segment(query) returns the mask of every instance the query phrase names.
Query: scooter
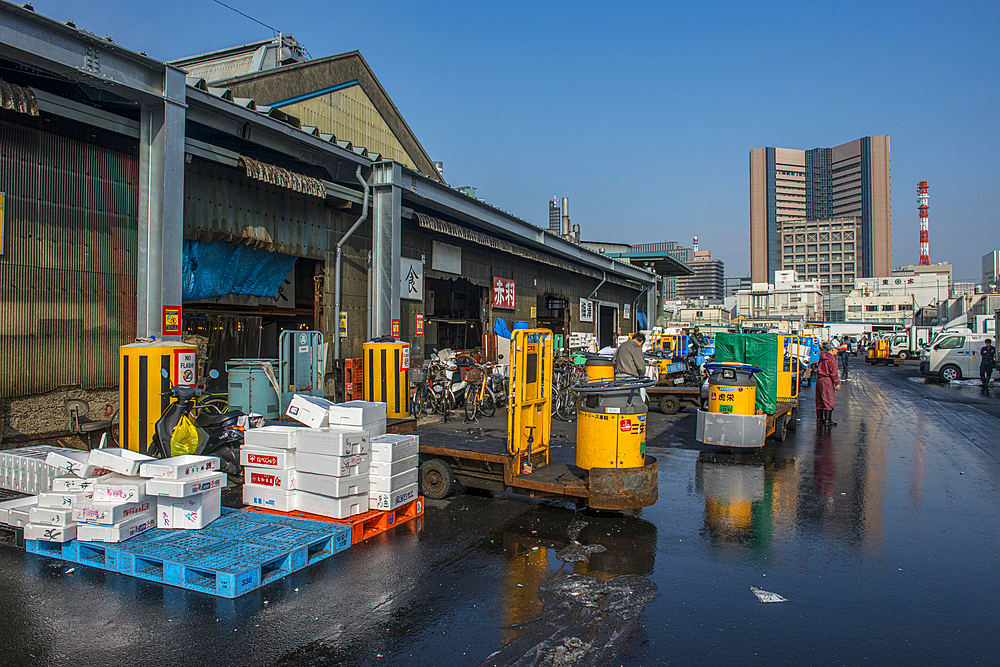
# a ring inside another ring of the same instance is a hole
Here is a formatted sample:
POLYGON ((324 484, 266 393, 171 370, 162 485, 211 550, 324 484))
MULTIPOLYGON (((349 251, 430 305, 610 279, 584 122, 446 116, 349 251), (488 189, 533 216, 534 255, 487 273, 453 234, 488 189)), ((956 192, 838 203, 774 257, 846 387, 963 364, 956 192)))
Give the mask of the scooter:
MULTIPOLYGON (((169 404, 155 424, 154 433, 146 454, 159 458, 172 457, 171 446, 172 435, 184 415, 193 415, 199 442, 194 455, 213 456, 220 458, 220 469, 231 476, 239 478, 244 474, 240 462, 240 448, 243 442, 243 430, 238 424, 240 417, 247 416, 242 411, 234 410, 219 414, 214 414, 198 409, 197 400, 206 394, 204 388, 196 386, 172 385, 164 395, 176 400, 169 404)), ((214 379, 220 375, 213 368, 208 375, 214 379)), ((169 381, 168 370, 163 369, 160 374, 169 381)))

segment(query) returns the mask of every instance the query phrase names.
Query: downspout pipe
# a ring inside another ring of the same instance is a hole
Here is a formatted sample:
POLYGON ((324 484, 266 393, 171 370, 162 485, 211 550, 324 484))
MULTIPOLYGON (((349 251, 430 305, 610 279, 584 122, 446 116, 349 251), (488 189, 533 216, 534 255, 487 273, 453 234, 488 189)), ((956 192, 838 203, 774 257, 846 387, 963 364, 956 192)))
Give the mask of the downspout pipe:
POLYGON ((363 187, 363 200, 362 211, 359 218, 340 240, 336 246, 335 273, 335 316, 338 326, 334 336, 334 360, 340 360, 339 314, 341 310, 341 301, 342 247, 365 220, 368 216, 369 188, 369 183, 362 175, 360 165, 356 172, 356 177, 363 187))
POLYGON ((592 299, 596 294, 600 288, 606 281, 606 271, 602 271, 602 280, 588 297, 587 296, 588 300, 592 299))

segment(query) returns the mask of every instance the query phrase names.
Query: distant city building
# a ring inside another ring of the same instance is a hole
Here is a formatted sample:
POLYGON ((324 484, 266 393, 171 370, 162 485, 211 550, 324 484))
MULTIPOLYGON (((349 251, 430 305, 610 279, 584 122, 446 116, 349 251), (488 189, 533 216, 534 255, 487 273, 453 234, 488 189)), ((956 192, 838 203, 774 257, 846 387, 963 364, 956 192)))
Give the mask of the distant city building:
MULTIPOLYGON (((693 249, 681 246, 677 241, 667 241, 657 243, 637 244, 632 246, 632 252, 661 252, 690 265, 694 258, 694 253, 693 249)), ((664 298, 668 300, 675 300, 679 298, 677 287, 677 278, 671 277, 666 277, 663 282, 664 298)))
POLYGON ((996 293, 1000 292, 1000 250, 995 250, 988 253, 982 257, 982 291, 985 293, 996 293))
POLYGON ((906 265, 900 266, 893 270, 892 276, 909 275, 935 275, 947 279, 946 286, 947 293, 950 293, 953 280, 953 266, 949 263, 939 263, 927 265, 906 265))
POLYGON ((748 277, 724 278, 724 297, 734 297, 738 291, 751 289, 752 285, 751 277, 747 276, 748 277))
POLYGON ((801 281, 795 271, 780 271, 775 273, 775 283, 753 283, 751 289, 737 292, 736 315, 746 318, 772 318, 813 321, 822 316, 823 296, 818 281, 801 281))
POLYGON ((818 281, 824 293, 831 294, 849 292, 854 286, 861 233, 861 224, 858 218, 847 218, 816 220, 787 220, 776 224, 780 242, 778 249, 780 270, 794 270, 806 279, 818 281))
POLYGON ((876 295, 885 296, 899 296, 912 295, 918 308, 922 308, 945 299, 949 297, 949 286, 948 276, 943 273, 911 273, 896 271, 891 277, 869 278, 860 278, 857 282, 858 287, 863 284, 876 295))
MULTIPOLYGON (((783 232, 778 225, 795 220, 822 221, 856 217, 860 222, 853 272, 841 271, 840 275, 863 277, 888 275, 891 267, 891 218, 889 136, 883 135, 865 137, 831 148, 804 150, 769 147, 750 150, 750 202, 751 276, 754 283, 771 282, 775 271, 785 268, 782 258, 783 232)), ((805 271, 801 277, 819 281, 819 257, 815 272, 805 271)), ((850 285, 852 281, 842 280, 840 285, 850 285)))
POLYGON ((724 262, 720 260, 711 260, 710 251, 699 251, 693 253, 696 257, 688 264, 694 271, 693 275, 676 277, 676 298, 680 300, 689 299, 705 299, 720 300, 724 298, 724 262))
POLYGON ((862 322, 876 324, 907 325, 912 323, 916 309, 916 302, 913 294, 892 294, 878 293, 866 282, 859 282, 858 286, 845 298, 847 322, 862 322))
POLYGON ((976 290, 976 283, 972 282, 955 282, 952 289, 951 296, 955 297, 964 296, 970 296, 975 294, 976 290))
POLYGON ((557 196, 554 199, 549 201, 549 231, 555 234, 560 234, 562 221, 561 220, 562 215, 561 210, 560 201, 557 196))

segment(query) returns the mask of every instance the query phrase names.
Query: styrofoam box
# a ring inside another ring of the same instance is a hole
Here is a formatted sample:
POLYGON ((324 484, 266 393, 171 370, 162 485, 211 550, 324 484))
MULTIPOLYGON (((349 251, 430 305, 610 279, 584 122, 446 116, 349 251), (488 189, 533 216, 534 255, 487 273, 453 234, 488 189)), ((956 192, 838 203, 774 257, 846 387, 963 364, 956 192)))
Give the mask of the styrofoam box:
POLYGON ((296 434, 301 427, 273 425, 249 429, 244 432, 244 446, 252 448, 259 447, 289 450, 296 449, 296 434))
POLYGON ((75 523, 73 516, 75 510, 71 509, 60 509, 40 507, 35 506, 28 509, 28 520, 33 524, 63 526, 75 523))
POLYGON ((155 509, 155 500, 147 498, 138 502, 109 502, 91 501, 74 503, 73 510, 74 521, 81 523, 89 523, 105 525, 114 525, 130 519, 137 515, 143 514, 155 509))
POLYGON ((93 485, 93 497, 96 502, 137 502, 144 499, 147 493, 146 486, 147 482, 146 478, 116 474, 112 474, 105 477, 93 485))
POLYGON ((369 508, 369 499, 367 493, 335 498, 301 491, 297 491, 295 497, 295 508, 301 511, 328 517, 341 519, 367 512, 369 508))
POLYGON ((376 510, 383 510, 387 511, 392 510, 413 500, 418 497, 418 484, 413 484, 409 486, 391 493, 369 491, 371 509, 376 510))
POLYGON ((418 469, 414 468, 392 476, 369 475, 369 490, 378 492, 391 493, 401 490, 410 485, 418 482, 418 469))
POLYGON ((259 447, 248 447, 245 442, 241 448, 240 459, 241 465, 263 468, 284 469, 295 469, 295 450, 274 449, 259 447))
POLYGON ((48 465, 45 461, 49 453, 58 452, 74 451, 59 447, 42 445, 9 450, 0 453, 0 487, 24 493, 36 494, 50 490, 51 479, 60 471, 55 467, 48 465))
POLYGON ((297 471, 292 469, 258 468, 249 466, 244 468, 245 473, 244 477, 245 483, 260 486, 276 489, 289 490, 296 490, 296 479, 297 471))
POLYGON ((296 482, 296 489, 319 495, 334 497, 342 497, 364 493, 369 484, 367 473, 341 477, 337 477, 299 471, 296 482))
POLYGON ((60 493, 84 491, 92 491, 94 485, 99 482, 105 479, 106 475, 87 477, 79 477, 72 475, 63 475, 53 478, 51 486, 51 491, 60 493))
POLYGON ((386 404, 382 402, 373 402, 357 400, 331 405, 328 417, 330 425, 350 425, 360 427, 366 424, 386 419, 386 404))
POLYGON ((173 529, 202 529, 221 516, 221 488, 216 488, 201 494, 184 498, 171 498, 161 497, 157 499, 156 517, 158 528, 173 529))
POLYGON ((8 525, 12 526, 23 527, 28 523, 28 508, 12 508, 8 510, 8 525))
POLYGON ((362 425, 340 424, 332 425, 336 428, 355 431, 362 431, 367 432, 370 438, 377 437, 386 434, 386 418, 366 422, 362 425))
POLYGON ((9 510, 22 510, 27 512, 30 507, 36 506, 38 497, 32 496, 31 497, 17 498, 10 500, 0 502, 0 523, 7 525, 14 525, 9 522, 9 510))
POLYGON ((339 456, 363 455, 369 453, 369 435, 366 431, 360 430, 347 429, 340 427, 325 427, 321 428, 300 429, 296 437, 296 446, 299 453, 312 453, 339 456))
POLYGON ((296 510, 295 501, 298 491, 283 491, 267 489, 262 487, 257 487, 245 484, 243 487, 243 503, 250 505, 285 512, 296 510))
POLYGON ((329 408, 335 404, 325 399, 319 397, 294 394, 286 411, 286 415, 310 427, 315 428, 329 425, 329 408))
POLYGON ((121 448, 92 449, 89 454, 88 462, 96 466, 106 468, 121 475, 136 476, 142 463, 156 460, 156 458, 121 448))
POLYGON ((172 457, 141 464, 140 469, 140 475, 144 477, 168 479, 184 479, 199 476, 205 473, 220 470, 220 461, 218 457, 193 455, 181 455, 183 456, 172 457))
POLYGON ((419 453, 419 436, 411 435, 386 434, 372 439, 371 444, 371 461, 392 462, 411 457, 419 453))
POLYGON ((82 523, 77 525, 77 540, 84 542, 96 542, 115 543, 124 541, 157 526, 155 514, 147 514, 132 517, 128 520, 118 524, 108 526, 82 523))
POLYGON ((61 452, 52 452, 47 454, 45 461, 48 465, 74 476, 84 478, 90 478, 102 475, 101 471, 106 471, 105 467, 94 464, 89 462, 90 452, 67 449, 61 452))
POLYGON ((93 495, 91 491, 79 491, 66 493, 44 492, 37 495, 37 506, 40 507, 62 509, 71 509, 75 503, 90 500, 93 495))
POLYGON ((225 486, 227 481, 227 475, 220 471, 197 477, 179 480, 151 479, 146 482, 146 492, 150 495, 180 498, 194 495, 225 486))
POLYGON ((304 453, 298 453, 296 460, 297 470, 317 474, 341 477, 367 473, 369 469, 369 455, 360 455, 347 457, 329 456, 320 454, 304 453))
POLYGON ((72 540, 76 538, 77 525, 73 524, 66 526, 55 526, 40 524, 25 523, 24 528, 24 539, 29 540, 37 540, 62 543, 72 540))
POLYGON ((371 461, 369 469, 370 474, 385 477, 391 477, 418 467, 418 456, 414 455, 407 458, 390 462, 378 461, 371 461))

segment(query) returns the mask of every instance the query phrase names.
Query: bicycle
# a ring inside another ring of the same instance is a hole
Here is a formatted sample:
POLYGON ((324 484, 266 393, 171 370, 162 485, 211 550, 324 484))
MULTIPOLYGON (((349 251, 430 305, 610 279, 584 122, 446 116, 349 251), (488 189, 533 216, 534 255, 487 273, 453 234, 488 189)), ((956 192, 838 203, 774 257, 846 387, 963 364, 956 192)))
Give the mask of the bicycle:
POLYGON ((477 415, 482 414, 488 418, 493 417, 496 412, 496 398, 489 384, 489 377, 485 372, 485 365, 477 365, 465 371, 469 385, 466 390, 465 412, 467 421, 477 421, 477 415))
POLYGON ((412 372, 411 374, 415 387, 411 399, 411 408, 414 418, 418 420, 434 412, 436 407, 435 402, 435 398, 432 390, 431 371, 432 365, 426 369, 412 372))

